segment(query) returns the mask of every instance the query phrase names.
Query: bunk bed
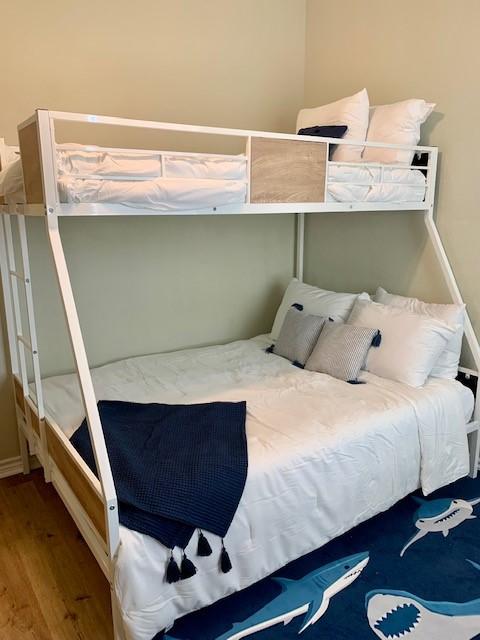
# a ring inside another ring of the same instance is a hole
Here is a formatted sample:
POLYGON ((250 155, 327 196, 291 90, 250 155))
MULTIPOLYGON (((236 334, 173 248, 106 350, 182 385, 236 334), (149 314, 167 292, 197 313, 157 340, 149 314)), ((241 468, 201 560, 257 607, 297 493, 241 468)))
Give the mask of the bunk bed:
MULTIPOLYGON (((115 640, 148 640, 179 617, 245 587, 389 506, 421 485, 426 492, 449 481, 458 471, 464 433, 469 436, 471 476, 478 468, 480 404, 469 391, 453 380, 431 380, 423 388, 406 390, 405 386, 367 373, 369 385, 349 386, 328 376, 294 368, 288 361, 264 352, 271 339, 266 336, 215 347, 135 358, 90 371, 57 221, 60 216, 135 215, 226 215, 291 213, 297 215, 296 277, 303 280, 304 214, 319 212, 403 211, 422 214, 454 303, 463 302, 433 218, 437 149, 430 147, 408 148, 429 158, 425 167, 348 164, 329 161, 331 145, 356 143, 334 139, 152 122, 40 110, 18 127, 20 150, 0 144, 4 199, 0 239, 2 278, 22 458, 25 474, 29 471, 29 452, 35 453, 78 526, 111 585, 115 640), (248 420, 250 468, 245 492, 229 534, 234 570, 215 579, 215 556, 206 559, 195 579, 167 585, 161 576, 169 551, 155 540, 119 525, 117 496, 96 400, 117 399, 128 387, 129 399, 138 402, 246 401, 251 408, 248 420), (40 368, 25 216, 44 216, 75 361, 74 374, 43 379, 40 368), (211 154, 56 144, 56 121, 243 138, 246 152, 239 155, 211 154), (86 416, 98 473, 98 480, 68 439, 86 416), (28 332, 23 329, 18 286, 25 286, 28 332), (12 230, 13 221, 18 223, 21 264, 17 266, 12 230), (158 390, 150 383, 152 372, 167 384, 158 390), (345 467, 345 459, 357 461, 355 473, 345 467), (342 492, 331 490, 347 476, 342 492), (30 354, 33 365, 31 377, 26 362, 30 354), (330 479, 319 489, 318 477, 330 479), (365 477, 372 492, 365 495, 365 477)), ((464 333, 478 370, 480 366, 480 347, 467 313, 464 333)), ((363 146, 396 146, 362 142, 363 146)), ((464 375, 479 375, 466 369, 464 375)))

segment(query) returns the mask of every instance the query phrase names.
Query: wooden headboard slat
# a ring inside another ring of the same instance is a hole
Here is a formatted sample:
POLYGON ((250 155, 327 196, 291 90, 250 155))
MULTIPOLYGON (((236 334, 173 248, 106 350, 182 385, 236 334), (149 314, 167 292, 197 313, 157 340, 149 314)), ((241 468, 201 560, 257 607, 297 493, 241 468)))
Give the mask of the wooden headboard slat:
POLYGON ((23 170, 25 194, 27 204, 44 204, 45 200, 43 190, 41 165, 40 152, 38 138, 38 124, 36 119, 24 127, 18 129, 19 143, 23 170))

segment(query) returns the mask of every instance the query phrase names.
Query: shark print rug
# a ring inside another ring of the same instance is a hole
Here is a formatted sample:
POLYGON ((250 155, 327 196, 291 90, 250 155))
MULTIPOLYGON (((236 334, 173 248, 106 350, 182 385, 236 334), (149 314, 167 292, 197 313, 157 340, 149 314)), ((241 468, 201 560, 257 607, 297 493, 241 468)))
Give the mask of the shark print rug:
POLYGON ((180 619, 167 634, 157 634, 154 640, 239 640, 246 637, 255 640, 390 640, 480 640, 480 479, 465 478, 424 498, 420 492, 407 497, 389 510, 366 522, 314 552, 291 563, 272 576, 207 608, 180 619))

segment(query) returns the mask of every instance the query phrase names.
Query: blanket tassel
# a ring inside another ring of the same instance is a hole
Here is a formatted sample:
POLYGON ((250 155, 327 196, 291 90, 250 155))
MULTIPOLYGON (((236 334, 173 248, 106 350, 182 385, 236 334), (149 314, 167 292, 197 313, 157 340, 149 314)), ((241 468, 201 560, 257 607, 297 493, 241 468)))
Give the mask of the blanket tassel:
POLYGON ((197 550, 197 555, 202 557, 206 557, 212 555, 212 550, 207 538, 206 538, 201 529, 199 530, 199 534, 197 550))
POLYGON ((172 548, 169 561, 167 566, 166 573, 166 581, 170 584, 175 583, 179 581, 181 577, 180 570, 177 564, 173 555, 173 550, 172 548))
POLYGON ((192 561, 188 559, 184 550, 181 565, 181 580, 184 580, 193 577, 197 571, 195 566, 192 561))
POLYGON ((222 548, 220 560, 220 567, 222 572, 224 573, 228 573, 232 568, 232 566, 230 558, 228 553, 224 545, 223 538, 222 541, 222 548))
POLYGON ((375 347, 379 347, 381 345, 382 339, 382 335, 379 329, 377 331, 372 340, 371 346, 375 347))

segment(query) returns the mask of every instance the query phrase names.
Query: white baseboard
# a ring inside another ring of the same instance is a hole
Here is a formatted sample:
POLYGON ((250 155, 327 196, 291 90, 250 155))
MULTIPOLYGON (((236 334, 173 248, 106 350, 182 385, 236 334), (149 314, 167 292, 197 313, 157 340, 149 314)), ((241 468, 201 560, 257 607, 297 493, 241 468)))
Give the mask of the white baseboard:
POLYGON ((23 472, 22 462, 20 457, 7 458, 9 459, 0 460, 0 479, 15 475, 23 472))

